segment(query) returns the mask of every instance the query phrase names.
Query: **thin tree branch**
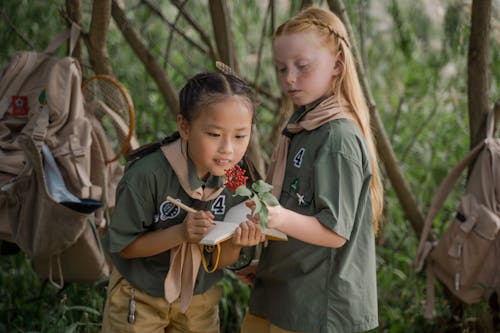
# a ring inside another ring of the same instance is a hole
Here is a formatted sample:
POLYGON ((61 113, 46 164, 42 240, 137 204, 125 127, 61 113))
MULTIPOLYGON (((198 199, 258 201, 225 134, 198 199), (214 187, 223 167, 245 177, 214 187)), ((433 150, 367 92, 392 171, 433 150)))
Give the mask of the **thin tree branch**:
POLYGON ((399 121, 402 109, 402 104, 403 106, 405 94, 403 92, 403 96, 400 97, 396 111, 396 113, 394 123, 391 132, 390 138, 390 142, 393 143, 394 141, 394 137, 397 132, 398 126, 399 121))
MULTIPOLYGON (((164 67, 166 68, 168 63, 169 63, 170 50, 174 35, 174 31, 175 30, 171 29, 165 48, 164 59, 164 67)), ((181 12, 179 11, 178 11, 173 23, 174 27, 176 27, 179 20, 182 16, 181 12)), ((186 4, 187 0, 186 0, 182 3, 182 7, 186 4)))
POLYGON ((425 128, 431 121, 432 118, 436 115, 439 104, 438 100, 436 103, 429 114, 420 124, 413 133, 412 135, 412 139, 410 141, 404 149, 401 155, 401 161, 405 161, 407 156, 411 150, 418 138, 425 128))
POLYGON ((208 50, 204 48, 191 38, 187 35, 174 24, 169 21, 158 6, 150 1, 151 0, 142 0, 142 4, 143 3, 164 22, 174 31, 176 32, 186 40, 186 41, 203 54, 210 54, 210 50, 208 50))
POLYGON ((261 61, 264 42, 266 35, 268 17, 270 16, 272 4, 272 0, 269 0, 268 6, 266 12, 264 16, 263 23, 259 45, 257 59, 257 64, 255 74, 254 82, 254 86, 258 86, 258 78, 260 71, 261 61))
POLYGON ((132 27, 124 12, 114 0, 112 2, 112 15, 118 27, 129 44, 139 58, 145 66, 148 72, 152 77, 158 86, 161 93, 167 105, 174 114, 178 114, 179 110, 179 105, 176 90, 169 80, 166 72, 160 64, 149 51, 140 37, 132 27))
POLYGON ((7 15, 8 14, 5 14, 3 10, 0 10, 0 13, 4 18, 11 28, 15 33, 23 42, 29 46, 31 50, 35 50, 35 46, 20 32, 7 15))
POLYGON ((212 44, 210 37, 205 33, 203 28, 202 28, 197 24, 195 19, 194 19, 185 11, 182 3, 178 0, 171 0, 171 3, 175 5, 179 11, 188 22, 195 30, 199 34, 200 38, 205 44, 209 50, 209 54, 215 64, 215 60, 219 60, 219 56, 215 50, 212 44))

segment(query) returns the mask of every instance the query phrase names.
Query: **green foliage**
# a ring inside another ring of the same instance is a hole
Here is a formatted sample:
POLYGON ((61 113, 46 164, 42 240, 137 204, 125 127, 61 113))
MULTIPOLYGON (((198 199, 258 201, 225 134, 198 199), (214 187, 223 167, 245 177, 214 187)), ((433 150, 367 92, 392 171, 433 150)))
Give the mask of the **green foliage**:
POLYGON ((278 200, 271 192, 273 186, 260 179, 251 185, 252 191, 245 186, 240 186, 236 189, 235 194, 241 196, 246 197, 251 200, 255 203, 255 207, 253 211, 253 215, 259 215, 260 219, 260 223, 263 227, 267 227, 268 217, 268 210, 267 206, 276 206, 280 204, 278 200))
POLYGON ((43 51, 53 37, 58 33, 64 29, 64 23, 58 12, 59 7, 65 2, 61 0, 54 1, 49 7, 44 1, 24 0, 18 0, 16 1, 3 1, 0 7, 0 39, 2 47, 0 49, 0 68, 3 68, 8 62, 15 52, 23 50, 33 50, 43 51))
MULTIPOLYGON (((359 0, 345 2, 358 42, 361 24, 366 56, 363 60, 376 105, 401 167, 421 212, 425 213, 437 187, 449 171, 469 150, 469 129, 467 107, 467 47, 469 35, 470 3, 456 0, 438 1, 380 1, 359 0), (357 15, 362 6, 364 10, 364 16, 357 15), (443 18, 435 13, 444 13, 443 18)), ((476 332, 487 331, 481 323, 491 322, 486 304, 464 306, 463 317, 452 321, 450 307, 445 300, 443 289, 437 284, 436 320, 428 321, 422 317, 425 292, 425 273, 415 274, 412 268, 418 237, 410 226, 394 190, 385 176, 385 208, 382 228, 377 239, 377 261, 380 326, 376 332, 476 332)), ((0 332, 98 332, 106 293, 105 282, 90 286, 71 284, 61 291, 43 283, 35 274, 28 259, 20 255, 0 257, 0 332)), ((108 49, 115 74, 131 92, 137 113, 137 135, 142 143, 156 141, 176 130, 175 117, 167 107, 155 83, 112 21, 108 34, 108 49)), ((163 65, 176 89, 180 89, 188 77, 199 71, 213 69, 213 65, 207 54, 186 41, 177 33, 172 33, 170 27, 142 1, 125 1, 127 15, 153 54, 163 65)), ((3 2, 0 11, 0 67, 4 66, 16 51, 32 49, 20 36, 24 36, 36 50, 43 50, 51 39, 64 28, 64 22, 57 12, 64 1, 17 0, 3 2)), ((267 1, 235 1, 228 2, 231 13, 233 36, 242 76, 279 98, 271 51, 272 24, 268 16, 262 47, 260 72, 256 75, 262 31, 267 1)), ((229 271, 221 283, 224 295, 220 305, 222 332, 235 332, 245 312, 250 290, 229 271)), ((500 23, 498 1, 493 1, 491 29, 489 81, 492 100, 500 98, 500 23)), ((271 99, 261 93, 257 124, 264 155, 269 155, 273 147, 269 140, 276 118, 276 110, 271 99)), ((165 18, 199 45, 207 48, 195 30, 169 1, 149 1, 157 4, 165 18)), ((213 42, 212 24, 206 1, 187 1, 185 5, 187 10, 213 42)), ((435 221, 434 233, 441 236, 455 210, 464 182, 462 178, 435 221)), ((275 2, 275 26, 298 11, 301 1, 282 2, 275 2)), ((83 1, 84 30, 89 28, 91 1, 83 1)), ((83 65, 85 76, 93 75, 86 61, 83 65)), ((325 1, 312 1, 317 5, 325 1)))
POLYGON ((30 260, 24 254, 20 253, 16 255, 6 256, 1 257, 0 283, 1 287, 0 292, 0 324, 0 332, 42 332, 46 333, 75 332, 99 332, 105 297, 105 281, 91 286, 69 283, 61 290, 57 290, 45 281, 40 280, 32 268, 30 260))
POLYGON ((250 294, 250 287, 242 282, 232 271, 225 270, 225 277, 219 284, 222 288, 223 296, 219 305, 221 326, 223 332, 238 332, 242 321, 244 317, 250 294))

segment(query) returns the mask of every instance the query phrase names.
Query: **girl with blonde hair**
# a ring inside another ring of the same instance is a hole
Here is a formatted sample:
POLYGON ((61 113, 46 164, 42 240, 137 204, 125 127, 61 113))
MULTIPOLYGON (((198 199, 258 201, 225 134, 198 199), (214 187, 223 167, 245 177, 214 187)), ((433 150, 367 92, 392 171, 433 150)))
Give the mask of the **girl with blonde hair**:
POLYGON ((273 184, 273 193, 279 198, 280 206, 269 207, 268 226, 285 232, 290 237, 287 242, 271 242, 264 248, 256 271, 249 268, 239 273, 243 279, 254 284, 249 303, 249 309, 242 326, 242 332, 352 332, 369 330, 378 327, 376 272, 375 235, 382 210, 383 196, 374 140, 370 125, 370 116, 357 74, 349 40, 345 27, 339 18, 330 11, 317 8, 308 8, 278 27, 273 40, 274 56, 280 87, 296 108, 283 131, 273 154, 267 181, 273 184))

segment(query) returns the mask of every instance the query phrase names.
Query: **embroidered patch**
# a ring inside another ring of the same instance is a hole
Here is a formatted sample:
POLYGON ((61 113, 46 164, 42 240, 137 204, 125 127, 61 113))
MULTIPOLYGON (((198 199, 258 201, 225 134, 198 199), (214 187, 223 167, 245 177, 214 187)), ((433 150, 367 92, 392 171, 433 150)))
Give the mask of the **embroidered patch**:
POLYGON ((292 193, 296 193, 298 191, 299 185, 300 180, 299 177, 296 177, 292 182, 290 185, 289 190, 292 193))
POLYGON ((12 96, 12 112, 11 112, 13 116, 27 116, 28 114, 28 97, 26 96, 12 96))
POLYGON ((214 201, 211 207, 212 212, 216 215, 221 215, 225 213, 225 207, 226 209, 225 202, 225 195, 219 195, 214 201))
MULTIPOLYGON (((161 203, 159 211, 160 217, 158 218, 162 221, 166 221, 168 219, 172 219, 179 215, 180 211, 180 208, 172 203, 168 201, 165 201, 161 203)), ((181 200, 176 199, 179 201, 181 200)))
POLYGON ((297 192, 296 194, 298 199, 297 198, 298 204, 298 205, 304 207, 308 207, 310 204, 310 202, 305 200, 304 197, 304 195, 301 195, 301 194, 297 192))
POLYGON ((305 148, 300 148, 296 155, 294 156, 293 160, 293 164, 296 168, 300 168, 302 163, 305 151, 305 148))

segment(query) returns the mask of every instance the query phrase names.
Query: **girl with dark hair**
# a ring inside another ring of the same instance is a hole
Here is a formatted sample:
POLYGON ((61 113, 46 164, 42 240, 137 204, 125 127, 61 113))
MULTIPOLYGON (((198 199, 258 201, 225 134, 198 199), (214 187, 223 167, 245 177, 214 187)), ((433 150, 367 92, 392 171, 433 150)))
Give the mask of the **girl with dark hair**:
POLYGON ((233 75, 220 73, 203 73, 195 76, 187 82, 180 92, 180 113, 177 117, 178 133, 159 144, 151 146, 135 155, 126 167, 125 173, 117 188, 116 205, 105 241, 106 246, 114 265, 109 283, 107 300, 104 313, 103 332, 219 332, 218 304, 221 294, 220 287, 215 284, 222 276, 220 269, 208 274, 199 266, 203 255, 216 269, 235 263, 243 246, 253 246, 264 240, 260 226, 252 221, 244 221, 238 228, 233 238, 222 243, 218 264, 211 262, 210 253, 200 253, 198 243, 205 235, 213 220, 222 220, 228 209, 235 203, 232 195, 223 190, 225 170, 230 169, 242 160, 249 143, 254 113, 255 97, 246 83, 233 75), (165 199, 169 196, 196 209, 196 213, 186 212, 165 199))

